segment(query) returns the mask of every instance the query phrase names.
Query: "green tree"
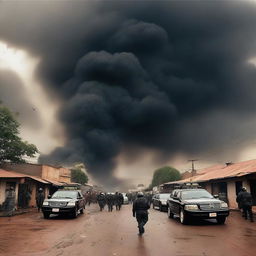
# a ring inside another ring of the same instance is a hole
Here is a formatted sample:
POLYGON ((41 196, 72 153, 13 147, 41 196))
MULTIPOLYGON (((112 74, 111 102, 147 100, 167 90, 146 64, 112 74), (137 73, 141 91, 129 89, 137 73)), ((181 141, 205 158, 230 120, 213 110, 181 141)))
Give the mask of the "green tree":
POLYGON ((35 145, 34 145, 22 140, 19 136, 19 130, 20 124, 16 120, 11 112, 4 106, 0 106, 0 164, 5 161, 9 161, 17 163, 25 162, 24 157, 34 157, 38 150, 35 145))
POLYGON ((71 181, 74 182, 82 184, 84 184, 88 182, 88 177, 82 170, 78 168, 73 168, 75 169, 71 169, 71 181))
POLYGON ((181 179, 181 175, 179 171, 172 167, 166 166, 161 168, 160 168, 154 171, 152 182, 150 186, 152 188, 161 184, 168 182, 179 180, 181 179))

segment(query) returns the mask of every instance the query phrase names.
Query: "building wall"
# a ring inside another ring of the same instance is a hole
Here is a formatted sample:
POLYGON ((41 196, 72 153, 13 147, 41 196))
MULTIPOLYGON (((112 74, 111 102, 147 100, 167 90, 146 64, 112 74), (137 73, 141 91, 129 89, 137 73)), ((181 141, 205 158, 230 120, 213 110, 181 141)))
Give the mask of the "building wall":
POLYGON ((57 181, 59 181, 60 173, 60 168, 55 168, 51 166, 43 165, 42 168, 42 178, 45 179, 49 179, 57 181))
POLYGON ((0 204, 2 204, 5 200, 5 196, 6 182, 4 180, 0 180, 0 204))
POLYGON ((71 181, 71 170, 66 168, 63 168, 63 167, 59 169, 59 176, 60 174, 59 179, 59 181, 62 182, 70 183, 71 181))
POLYGON ((235 181, 231 181, 227 182, 227 192, 229 207, 233 209, 236 209, 237 208, 236 195, 236 188, 235 181))

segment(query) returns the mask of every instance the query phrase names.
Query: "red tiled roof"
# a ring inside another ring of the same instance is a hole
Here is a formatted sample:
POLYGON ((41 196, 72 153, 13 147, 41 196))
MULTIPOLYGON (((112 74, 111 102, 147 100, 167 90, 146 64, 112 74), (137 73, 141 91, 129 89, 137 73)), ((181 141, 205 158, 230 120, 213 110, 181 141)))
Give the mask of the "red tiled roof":
POLYGON ((246 175, 253 173, 256 173, 256 160, 248 160, 250 161, 245 161, 237 163, 232 164, 227 166, 222 165, 224 166, 218 165, 214 166, 204 169, 197 173, 200 175, 195 176, 182 180, 174 182, 164 183, 167 184, 174 184, 188 182, 202 182, 212 180, 222 179, 234 177, 238 177, 246 175))

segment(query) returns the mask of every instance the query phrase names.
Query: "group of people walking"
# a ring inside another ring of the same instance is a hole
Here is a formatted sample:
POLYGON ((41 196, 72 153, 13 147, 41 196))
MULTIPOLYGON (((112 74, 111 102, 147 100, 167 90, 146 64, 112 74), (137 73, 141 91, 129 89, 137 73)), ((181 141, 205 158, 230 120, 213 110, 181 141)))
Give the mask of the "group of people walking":
POLYGON ((115 194, 107 193, 102 193, 98 194, 97 199, 98 205, 99 203, 100 211, 104 211, 103 210, 106 205, 108 206, 108 211, 111 212, 113 211, 113 207, 115 206, 117 211, 120 211, 121 209, 122 204, 124 203, 124 199, 122 194, 117 192, 115 194))

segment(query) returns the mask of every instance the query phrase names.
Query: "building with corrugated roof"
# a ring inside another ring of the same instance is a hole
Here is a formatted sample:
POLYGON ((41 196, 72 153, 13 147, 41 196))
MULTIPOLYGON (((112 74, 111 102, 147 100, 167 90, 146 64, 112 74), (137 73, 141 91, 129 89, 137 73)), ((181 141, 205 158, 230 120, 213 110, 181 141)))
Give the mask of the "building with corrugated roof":
POLYGON ((0 169, 0 205, 3 205, 5 201, 7 192, 12 186, 14 189, 16 197, 15 200, 16 204, 16 208, 33 207, 37 206, 36 205, 36 194, 39 188, 43 188, 44 191, 46 195, 48 195, 50 186, 51 184, 48 182, 44 180, 39 177, 34 176, 6 170, 0 169), (27 203, 25 198, 28 197, 28 195, 30 199, 27 199, 27 203))
POLYGON ((179 181, 165 183, 161 185, 161 191, 170 191, 174 189, 176 185, 182 184, 188 182, 195 182, 199 184, 208 191, 212 194, 218 194, 220 198, 228 202, 230 208, 237 208, 236 197, 238 193, 242 187, 246 187, 248 191, 252 193, 254 206, 256 203, 256 160, 250 160, 237 163, 227 163, 224 165, 217 165, 213 166, 197 171, 195 175, 179 181))

